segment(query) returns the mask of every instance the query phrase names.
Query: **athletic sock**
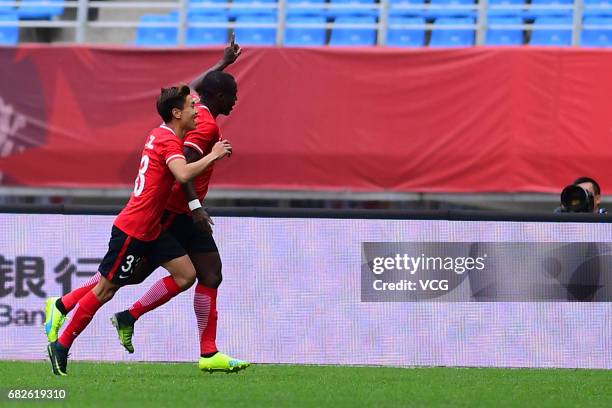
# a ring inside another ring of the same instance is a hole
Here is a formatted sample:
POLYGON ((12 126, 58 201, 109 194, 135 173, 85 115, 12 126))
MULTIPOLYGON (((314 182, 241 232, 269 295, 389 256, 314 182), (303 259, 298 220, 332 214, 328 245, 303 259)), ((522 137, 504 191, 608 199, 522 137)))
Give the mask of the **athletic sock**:
POLYGON ((217 289, 207 287, 201 284, 197 284, 194 299, 194 310, 198 324, 200 339, 200 351, 202 356, 207 355, 214 355, 218 350, 216 344, 216 335, 218 315, 216 308, 217 289))
POLYGON ((180 288, 171 276, 168 276, 158 281, 137 301, 130 307, 129 312, 136 320, 144 314, 164 304, 181 292, 180 288))
POLYGON ((89 291, 79 300, 78 305, 73 318, 70 321, 59 338, 59 343, 66 348, 70 348, 73 342, 78 336, 88 325, 97 311, 102 305, 96 296, 93 291, 89 291))

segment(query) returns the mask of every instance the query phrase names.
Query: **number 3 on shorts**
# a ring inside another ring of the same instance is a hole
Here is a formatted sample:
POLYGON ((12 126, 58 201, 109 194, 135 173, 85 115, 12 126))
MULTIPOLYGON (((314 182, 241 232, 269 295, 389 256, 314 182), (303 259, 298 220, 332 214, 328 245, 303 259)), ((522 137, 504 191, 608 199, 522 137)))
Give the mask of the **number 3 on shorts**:
POLYGON ((121 270, 124 272, 128 272, 131 270, 134 259, 135 259, 133 255, 128 255, 126 258, 125 263, 126 264, 122 265, 121 270))

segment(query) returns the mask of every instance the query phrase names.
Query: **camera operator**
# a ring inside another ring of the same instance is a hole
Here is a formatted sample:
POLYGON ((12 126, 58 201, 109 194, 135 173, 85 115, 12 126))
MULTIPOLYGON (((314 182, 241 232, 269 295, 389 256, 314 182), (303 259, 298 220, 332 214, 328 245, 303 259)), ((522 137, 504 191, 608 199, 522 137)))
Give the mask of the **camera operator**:
POLYGON ((607 214, 607 209, 601 207, 601 192, 599 184, 593 179, 588 177, 580 177, 570 185, 564 188, 561 194, 561 206, 555 209, 554 213, 567 213, 569 212, 580 213, 607 214))

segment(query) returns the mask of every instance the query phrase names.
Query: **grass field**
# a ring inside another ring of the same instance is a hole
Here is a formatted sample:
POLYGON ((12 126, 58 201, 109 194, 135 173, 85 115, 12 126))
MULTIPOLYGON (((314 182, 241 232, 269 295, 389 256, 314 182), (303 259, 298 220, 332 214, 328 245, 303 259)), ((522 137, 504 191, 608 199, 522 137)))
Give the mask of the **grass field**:
POLYGON ((256 365, 238 374, 200 373, 194 364, 96 363, 74 362, 69 364, 69 377, 57 377, 51 374, 49 363, 0 361, 0 385, 3 394, 0 406, 24 407, 29 406, 114 407, 307 407, 406 407, 410 406, 425 407, 439 406, 456 407, 490 406, 497 407, 612 407, 612 371, 598 370, 413 368, 266 365, 256 365), (12 388, 27 389, 66 389, 68 396, 65 402, 9 402, 6 398, 7 390, 12 388))

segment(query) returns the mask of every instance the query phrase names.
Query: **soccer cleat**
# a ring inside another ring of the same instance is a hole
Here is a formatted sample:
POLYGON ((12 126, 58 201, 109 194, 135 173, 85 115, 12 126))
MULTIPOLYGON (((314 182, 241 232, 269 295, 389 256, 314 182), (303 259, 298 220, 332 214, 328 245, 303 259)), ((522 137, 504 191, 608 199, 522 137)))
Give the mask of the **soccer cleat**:
POLYGON ((214 356, 210 357, 200 357, 198 365, 200 370, 212 373, 216 371, 225 372, 237 372, 245 369, 250 366, 250 363, 240 360, 231 357, 223 353, 217 352, 214 356))
POLYGON ((120 312, 111 317, 111 322, 116 329, 119 337, 120 342, 125 349, 130 353, 134 353, 134 348, 132 343, 132 339, 134 331, 134 325, 127 324, 122 321, 120 317, 120 312))
POLYGON ((49 343, 47 347, 48 354, 52 365, 52 370, 55 375, 63 376, 67 376, 67 371, 68 349, 61 345, 59 342, 55 341, 56 342, 49 343))
POLYGON ((45 332, 50 343, 57 341, 59 332, 65 321, 67 316, 62 314, 56 306, 56 302, 60 297, 51 297, 46 300, 45 319, 45 332))

